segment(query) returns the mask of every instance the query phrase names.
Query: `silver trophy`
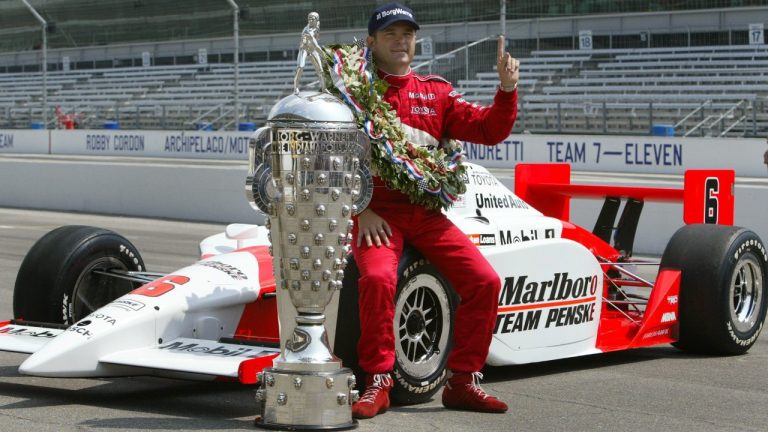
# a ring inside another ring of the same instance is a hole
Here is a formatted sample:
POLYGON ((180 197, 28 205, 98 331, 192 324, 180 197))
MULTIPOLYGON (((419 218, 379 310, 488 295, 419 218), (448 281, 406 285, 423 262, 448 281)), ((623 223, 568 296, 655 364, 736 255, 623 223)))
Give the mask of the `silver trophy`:
POLYGON ((352 113, 341 101, 326 92, 299 92, 283 98, 271 109, 267 126, 257 131, 249 146, 249 172, 246 182, 246 191, 252 205, 267 214, 276 283, 282 354, 274 360, 273 367, 265 369, 260 375, 261 386, 257 392, 257 401, 262 413, 256 424, 264 428, 345 429, 355 427, 357 422, 352 418, 351 405, 358 397, 353 373, 333 354, 331 337, 335 334, 338 306, 338 291, 341 287, 351 238, 352 216, 363 209, 370 201, 372 189, 369 167, 369 141, 357 127, 352 113))

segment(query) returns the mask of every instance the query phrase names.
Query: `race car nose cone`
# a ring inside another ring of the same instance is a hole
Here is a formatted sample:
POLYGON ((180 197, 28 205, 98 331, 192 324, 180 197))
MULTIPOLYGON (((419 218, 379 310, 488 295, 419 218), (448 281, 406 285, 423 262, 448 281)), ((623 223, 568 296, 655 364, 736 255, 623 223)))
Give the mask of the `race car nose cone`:
POLYGON ((83 369, 94 370, 97 363, 84 358, 75 359, 77 353, 47 350, 43 349, 27 358, 19 367, 19 372, 26 375, 49 377, 68 377, 83 376, 83 369))
POLYGON ((41 376, 61 376, 57 374, 61 372, 60 367, 55 367, 49 356, 35 354, 26 359, 19 367, 19 372, 26 375, 41 376))
POLYGON ((154 312, 145 317, 133 313, 135 321, 125 326, 131 316, 129 311, 123 314, 111 309, 108 313, 93 313, 90 319, 84 319, 71 326, 65 331, 54 338, 25 360, 19 368, 20 373, 29 375, 49 377, 72 377, 111 376, 125 374, 120 366, 101 362, 100 359, 104 354, 152 345, 156 339, 153 332, 155 327, 154 312), (123 327, 113 325, 118 321, 124 324, 123 327))
POLYGON ((84 344, 79 345, 73 344, 66 346, 62 344, 55 344, 59 346, 47 346, 30 356, 20 365, 19 370, 20 374, 45 377, 96 377, 126 375, 128 369, 122 366, 100 362, 98 356, 99 351, 84 344))

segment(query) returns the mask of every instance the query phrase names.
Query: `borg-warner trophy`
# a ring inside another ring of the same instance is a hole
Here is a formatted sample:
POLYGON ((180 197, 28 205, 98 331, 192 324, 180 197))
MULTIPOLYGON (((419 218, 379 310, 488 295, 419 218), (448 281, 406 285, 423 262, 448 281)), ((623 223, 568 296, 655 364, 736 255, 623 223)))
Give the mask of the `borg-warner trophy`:
POLYGON ((249 146, 249 173, 246 182, 246 192, 253 206, 267 213, 276 284, 282 353, 260 375, 261 386, 255 395, 262 414, 256 425, 267 428, 312 429, 346 429, 355 427, 357 423, 352 417, 351 405, 358 397, 353 373, 333 354, 328 335, 334 334, 337 317, 338 291, 341 287, 351 238, 352 215, 362 210, 370 200, 372 189, 369 170, 369 141, 357 127, 351 111, 338 99, 326 92, 300 91, 281 99, 270 112, 267 126, 257 131, 249 146))

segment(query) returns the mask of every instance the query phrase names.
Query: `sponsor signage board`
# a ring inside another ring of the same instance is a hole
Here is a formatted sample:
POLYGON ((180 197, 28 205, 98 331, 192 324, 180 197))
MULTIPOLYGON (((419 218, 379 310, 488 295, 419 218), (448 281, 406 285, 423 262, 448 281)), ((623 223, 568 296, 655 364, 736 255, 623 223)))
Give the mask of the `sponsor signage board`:
POLYGON ((168 131, 110 130, 57 130, 51 132, 51 152, 55 154, 110 155, 208 159, 223 159, 246 160, 248 145, 252 132, 168 131))
POLYGON ((8 130, 0 130, 0 154, 9 153, 46 154, 49 152, 49 131, 45 130, 26 130, 10 129, 8 130))
POLYGON ((465 142, 463 146, 468 160, 488 168, 512 168, 518 163, 569 163, 574 171, 674 174, 682 174, 689 169, 729 168, 736 171, 737 176, 765 176, 764 154, 768 148, 764 138, 698 138, 634 136, 588 135, 512 135, 495 147, 465 142))
MULTIPOLYGON (((511 135, 495 147, 464 142, 463 147, 468 161, 489 168, 513 168, 518 163, 569 163, 574 171, 619 172, 633 173, 682 174, 689 169, 732 168, 740 176, 765 177, 763 155, 768 149, 764 138, 700 138, 594 135, 511 135)), ((247 160, 248 142, 253 132, 112 130, 12 130, 0 130, 0 153, 96 155, 206 159, 247 160)), ((487 178, 466 178, 467 183, 493 182, 492 175, 487 178)))

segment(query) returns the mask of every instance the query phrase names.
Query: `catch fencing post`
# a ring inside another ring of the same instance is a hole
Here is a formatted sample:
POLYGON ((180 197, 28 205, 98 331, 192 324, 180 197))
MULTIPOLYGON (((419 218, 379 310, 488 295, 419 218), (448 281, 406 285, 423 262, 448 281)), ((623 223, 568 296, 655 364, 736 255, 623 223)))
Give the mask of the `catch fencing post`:
POLYGON ((239 87, 239 14, 240 8, 234 0, 227 0, 233 11, 233 20, 234 56, 234 109, 235 113, 234 118, 234 130, 238 130, 240 114, 239 87))
POLYGON ((21 0, 23 4, 27 7, 34 16, 40 23, 42 27, 42 77, 43 81, 42 98, 42 112, 44 127, 46 130, 48 127, 47 121, 48 115, 47 92, 47 23, 45 19, 29 4, 27 0, 21 0))

